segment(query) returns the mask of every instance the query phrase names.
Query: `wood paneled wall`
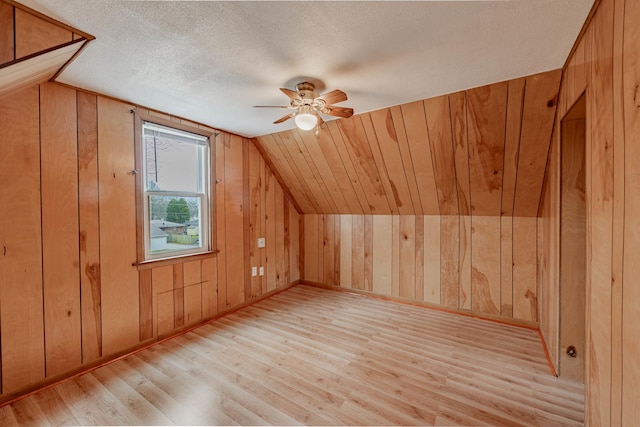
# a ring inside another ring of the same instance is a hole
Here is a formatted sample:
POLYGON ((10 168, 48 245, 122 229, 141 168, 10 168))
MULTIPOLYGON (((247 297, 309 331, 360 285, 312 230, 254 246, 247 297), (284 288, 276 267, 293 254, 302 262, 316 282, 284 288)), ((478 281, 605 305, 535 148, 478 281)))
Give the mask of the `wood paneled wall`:
POLYGON ((277 170, 304 214, 366 214, 500 216, 536 217, 556 107, 561 71, 556 70, 376 111, 326 123, 317 136, 312 132, 304 132, 296 129, 258 137, 257 141, 277 170))
POLYGON ((537 226, 536 218, 513 218, 481 216, 347 215, 312 215, 304 215, 304 280, 402 298, 495 318, 516 319, 530 325, 537 322, 536 244, 537 226))
MULTIPOLYGON (((635 425, 640 417, 640 366, 638 362, 640 355, 640 287, 637 279, 640 275, 640 173, 637 165, 640 158, 640 105, 638 94, 640 83, 640 2, 628 0, 601 0, 568 62, 560 93, 558 117, 562 118, 582 94, 586 91, 586 254, 586 352, 585 357, 586 425, 600 426, 635 425)), ((541 274, 541 327, 549 343, 554 343, 554 360, 558 358, 558 307, 560 275, 558 261, 559 238, 560 132, 558 120, 554 135, 540 218, 542 232, 539 244, 542 253, 541 274)))
MULTIPOLYGON (((215 232, 218 254, 207 257, 189 258, 170 264, 161 262, 137 266, 136 215, 134 122, 134 105, 47 82, 27 88, 0 98, 0 144, 3 154, 3 165, 0 169, 0 257, 0 359, 1 385, 0 402, 25 390, 168 335, 298 280, 300 217, 251 140, 221 132, 211 143, 215 156, 215 232), (264 266, 266 275, 251 278, 249 266, 264 266), (258 250, 256 237, 266 236, 266 248, 258 250)), ((184 120, 154 112, 146 112, 184 125, 199 126, 184 120)))

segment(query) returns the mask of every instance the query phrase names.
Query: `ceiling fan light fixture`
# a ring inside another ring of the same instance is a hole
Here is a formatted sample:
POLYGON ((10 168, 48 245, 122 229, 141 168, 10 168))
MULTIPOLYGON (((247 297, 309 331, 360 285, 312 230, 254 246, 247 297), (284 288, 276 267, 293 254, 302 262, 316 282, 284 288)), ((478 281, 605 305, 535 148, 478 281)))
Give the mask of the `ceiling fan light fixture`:
POLYGON ((302 110, 301 112, 295 115, 294 120, 297 127, 301 130, 307 131, 312 129, 317 126, 318 120, 317 116, 307 111, 302 110))

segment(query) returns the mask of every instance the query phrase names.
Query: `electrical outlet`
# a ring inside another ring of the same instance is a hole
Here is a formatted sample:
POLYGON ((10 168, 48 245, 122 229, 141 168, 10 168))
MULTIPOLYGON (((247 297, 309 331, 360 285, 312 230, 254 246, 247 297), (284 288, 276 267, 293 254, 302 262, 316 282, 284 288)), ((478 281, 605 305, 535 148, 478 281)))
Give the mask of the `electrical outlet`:
POLYGON ((259 274, 260 276, 264 276, 264 268, 265 267, 261 266, 259 268, 259 274))
POLYGON ((251 272, 252 276, 257 276, 257 267, 255 266, 253 266, 251 272))
POLYGON ((264 248, 265 246, 265 238, 263 237, 257 239, 257 244, 258 248, 264 248))

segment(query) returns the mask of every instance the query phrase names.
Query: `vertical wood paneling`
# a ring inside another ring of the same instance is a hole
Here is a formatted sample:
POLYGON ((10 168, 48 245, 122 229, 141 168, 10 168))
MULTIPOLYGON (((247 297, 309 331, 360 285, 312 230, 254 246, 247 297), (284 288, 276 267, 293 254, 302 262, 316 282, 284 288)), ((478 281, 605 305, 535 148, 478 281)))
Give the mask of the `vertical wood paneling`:
POLYGON ((637 363, 640 352, 640 305, 636 303, 640 300, 640 288, 634 278, 640 277, 640 266, 637 260, 637 255, 640 251, 640 172, 636 166, 636 161, 640 156, 640 152, 637 141, 640 140, 640 114, 637 93, 634 89, 640 84, 640 59, 637 48, 640 38, 637 24, 640 19, 640 4, 627 0, 622 3, 625 7, 624 28, 624 93, 623 97, 624 113, 624 165, 618 164, 620 168, 624 168, 625 177, 624 182, 624 267, 623 274, 625 279, 623 291, 621 340, 624 345, 624 353, 622 353, 622 423, 630 426, 640 418, 640 410, 637 403, 640 399, 640 374, 637 363))
POLYGON ((97 102, 98 114, 99 197, 100 230, 101 286, 103 353, 112 354, 134 346, 139 341, 139 308, 138 275, 136 270, 132 265, 136 260, 135 177, 130 173, 134 168, 133 137, 133 116, 129 105, 108 99, 99 97, 97 102))
POLYGON ((318 251, 319 243, 318 245, 319 238, 318 234, 319 228, 319 221, 321 220, 321 216, 317 215, 304 215, 304 231, 305 235, 304 242, 304 279, 310 281, 317 282, 319 277, 318 268, 319 270, 318 260, 319 256, 318 251))
POLYGON ((441 96, 436 98, 432 98, 424 101, 425 110, 430 142, 430 147, 434 166, 434 170, 439 206, 439 211, 440 215, 454 215, 458 214, 458 208, 457 191, 455 181, 455 161, 453 149, 453 141, 449 103, 449 96, 441 96))
MULTIPOLYGON (((260 213, 258 219, 259 237, 265 238, 265 246, 266 244, 266 173, 267 169, 271 170, 266 164, 264 158, 260 155, 259 162, 260 197, 260 213)), ((267 256, 266 245, 265 248, 258 249, 259 253, 259 265, 263 267, 264 271, 264 275, 259 277, 260 291, 260 295, 266 293, 267 285, 267 273, 266 258, 267 256)), ((257 242, 252 243, 257 245, 257 242)))
POLYGON ((374 152, 379 147, 384 163, 381 159, 377 162, 383 185, 383 187, 386 183, 385 190, 389 204, 393 213, 406 214, 411 214, 415 211, 410 193, 404 166, 400 151, 399 143, 390 109, 383 110, 379 110, 363 116, 363 122, 369 124, 369 127, 373 128, 373 135, 368 136, 371 144, 375 147, 374 152))
POLYGON ((13 60, 14 60, 14 33, 13 6, 6 3, 0 3, 0 65, 13 60))
POLYGON ((349 153, 353 164, 357 172, 359 181, 364 191, 369 208, 369 210, 365 209, 365 213, 386 214, 391 212, 377 169, 376 169, 371 148, 367 140, 361 117, 355 116, 349 119, 342 119, 338 121, 338 126, 345 144, 349 149, 349 153))
POLYGON ((350 212, 350 206, 346 199, 344 192, 333 174, 330 166, 326 159, 320 146, 319 140, 313 132, 301 131, 297 133, 301 141, 299 145, 305 149, 308 153, 307 162, 312 165, 316 173, 316 176, 320 176, 324 184, 327 194, 336 210, 342 212, 350 212))
MULTIPOLYGON (((260 174, 260 155, 256 147, 252 144, 249 145, 249 175, 250 208, 249 243, 250 265, 257 267, 261 265, 260 261, 260 257, 262 250, 257 247, 257 238, 262 237, 260 233, 260 225, 262 214, 261 210, 262 202, 261 196, 262 194, 262 184, 260 174)), ((250 293, 249 298, 257 297, 261 294, 260 283, 260 276, 252 276, 250 280, 250 293)))
POLYGON ((183 292, 184 298, 184 325, 187 326, 195 324, 202 319, 202 282, 190 285, 185 285, 183 292))
POLYGON ((504 317, 513 317, 513 221, 512 217, 501 217, 500 234, 500 269, 501 273, 500 280, 501 284, 500 301, 500 314, 504 317))
POLYGON ((537 298, 536 265, 537 259, 535 250, 537 233, 536 228, 537 223, 536 218, 513 217, 513 314, 514 318, 532 321, 537 321, 537 298))
POLYGON ((335 276, 335 270, 334 266, 335 262, 334 252, 335 248, 334 241, 334 223, 336 216, 334 215, 324 215, 323 226, 323 257, 324 283, 331 285, 336 285, 335 276))
POLYGON ((421 215, 416 217, 415 223, 416 231, 415 242, 416 240, 415 259, 416 268, 415 277, 415 294, 414 299, 418 301, 424 301, 424 226, 424 219, 421 215))
POLYGON ((373 250, 373 215, 366 215, 364 218, 364 290, 371 292, 373 288, 373 260, 372 256, 373 250))
POLYGON ((392 248, 389 244, 393 237, 392 232, 392 217, 388 215, 372 215, 373 227, 373 237, 372 241, 373 245, 373 292, 377 294, 386 295, 391 295, 392 269, 392 248))
POLYGON ((289 216, 290 220, 289 223, 290 245, 289 249, 290 263, 290 281, 295 282, 301 278, 299 269, 300 249, 299 243, 300 229, 299 224, 301 217, 295 209, 292 204, 289 204, 289 216))
MULTIPOLYGON (((467 91, 468 134, 471 202, 471 212, 475 215, 493 216, 500 214, 501 206, 505 126, 507 101, 507 81, 474 89, 467 91)), ((550 125, 546 135, 550 135, 550 125)), ((544 176, 544 166, 540 175, 544 176)), ((551 123, 554 118, 551 114, 551 123)), ((557 94, 557 85, 555 89, 557 94)))
POLYGON ((520 148, 519 152, 514 210, 514 216, 536 216, 538 209, 550 139, 556 109, 558 88, 562 74, 559 70, 527 77, 523 108, 520 148))
POLYGON ((425 117, 424 104, 421 100, 411 103, 402 105, 401 110, 412 160, 423 213, 426 215, 437 215, 439 210, 435 178, 432 158, 429 141, 429 137, 425 117))
POLYGON ((140 312, 140 329, 139 340, 144 341, 153 337, 154 336, 153 325, 153 296, 152 273, 153 272, 149 269, 139 271, 139 290, 140 312))
POLYGON ((276 183, 275 177, 268 168, 266 172, 265 189, 265 195, 266 199, 265 206, 265 231, 266 245, 265 249, 266 255, 265 274, 266 272, 266 287, 267 291, 275 289, 277 280, 276 277, 276 193, 275 189, 276 183))
MULTIPOLYGON (((352 215, 341 215, 340 220, 340 287, 352 288, 352 246, 353 236, 352 215)), ((305 278, 307 277, 307 273, 305 269, 305 278)), ((308 215, 305 215, 305 223, 308 215)), ((307 254, 305 251, 305 261, 307 254)), ((305 231, 306 229, 306 223, 305 225, 305 231)), ((305 248, 306 246, 306 240, 305 242, 305 248)))
POLYGON ((217 257, 218 267, 217 271, 218 275, 218 304, 217 311, 225 310, 228 306, 227 290, 226 261, 227 257, 226 244, 226 234, 227 230, 226 223, 226 197, 225 156, 226 158, 225 148, 226 134, 215 136, 215 157, 216 167, 215 171, 216 175, 216 198, 215 202, 216 208, 216 235, 218 252, 217 257))
POLYGON ((575 120, 563 120, 562 125, 562 166, 560 238, 561 291, 560 346, 560 375, 582 382, 584 381, 585 294, 586 270, 586 240, 585 171, 585 137, 586 125, 584 118, 575 120), (575 357, 568 356, 566 351, 569 346, 574 346, 578 352, 575 357))
POLYGON ((287 196, 284 196, 282 206, 283 204, 283 229, 284 249, 282 262, 283 264, 283 285, 288 285, 291 281, 290 277, 291 273, 290 266, 290 243, 291 239, 290 232, 290 203, 287 196))
POLYGON ((508 86, 506 118, 504 146, 502 185, 501 215, 511 216, 513 213, 513 208, 515 193, 517 168, 521 134, 522 120, 522 113, 524 98, 526 78, 521 78, 508 81, 508 86))
POLYGON ((410 299, 415 299, 416 265, 416 244, 415 240, 416 226, 416 217, 411 215, 404 215, 400 217, 399 242, 399 258, 400 273, 399 297, 410 299))
POLYGON ((472 304, 472 242, 472 227, 471 216, 459 216, 459 256, 458 260, 459 282, 459 305, 464 309, 471 310, 472 304))
POLYGON ((16 60, 34 53, 72 41, 72 32, 57 26, 40 18, 30 14, 20 9, 15 9, 15 22, 16 60))
POLYGON ((424 264, 423 295, 423 301, 435 304, 440 304, 441 300, 441 269, 440 265, 441 259, 441 235, 440 228, 441 222, 439 217, 435 216, 424 216, 424 264))
POLYGON ((399 240, 400 232, 400 216, 392 216, 392 240, 391 244, 392 250, 392 296, 398 297, 400 294, 400 244, 399 240))
POLYGON ((78 211, 77 111, 76 102, 76 94, 74 90, 51 84, 43 84, 40 91, 41 156, 42 240, 43 277, 46 365, 47 376, 54 376, 67 371, 81 364, 81 327, 78 234, 79 230, 78 211))
POLYGON ((225 135, 225 185, 224 190, 225 212, 226 248, 226 288, 228 306, 235 306, 245 300, 244 230, 243 181, 243 138, 233 135, 225 135))
POLYGON ((276 213, 275 217, 276 227, 276 259, 275 257, 276 265, 276 287, 280 287, 286 284, 285 281, 286 273, 284 269, 284 246, 285 242, 284 229, 284 195, 281 186, 276 183, 275 186, 275 209, 276 213))
POLYGON ((414 214, 421 214, 423 213, 421 200, 417 185, 414 163, 410 149, 407 133, 405 129, 404 119, 401 108, 398 105, 390 109, 391 112, 392 122, 395 128, 395 132, 399 147, 406 178, 414 209, 411 213, 414 214))
POLYGON ((611 318, 612 237, 613 217, 613 152, 614 148, 613 133, 613 50, 613 30, 614 8, 613 2, 606 2, 600 5, 592 21, 593 37, 591 47, 591 72, 598 74, 598 79, 593 81, 588 92, 590 112, 591 140, 586 150, 590 150, 591 190, 587 189, 587 204, 589 202, 591 243, 587 248, 587 267, 591 276, 586 280, 591 299, 587 303, 587 310, 592 320, 589 324, 588 336, 591 346, 587 363, 591 394, 586 396, 590 422, 594 425, 607 425, 611 420, 611 318))
POLYGON ((3 136, 2 151, 3 164, 0 168, 0 181, 12 185, 0 185, 0 197, 12 203, 0 203, 0 244, 2 251, 0 258, 0 328, 2 364, 2 393, 10 393, 42 379, 45 375, 42 273, 41 215, 40 184, 39 117, 38 86, 34 86, 6 96, 0 106, 0 127, 3 136))
POLYGON ((154 326, 154 335, 160 336, 174 330, 174 309, 173 286, 173 267, 169 265, 152 269, 152 283, 154 302, 153 306, 155 323, 154 326))
POLYGON ((184 320, 184 277, 183 264, 173 264, 173 278, 172 282, 173 286, 173 298, 174 302, 173 306, 174 318, 174 328, 180 328, 185 325, 184 320))
POLYGON ((459 217, 455 216, 440 216, 440 233, 441 231, 440 244, 441 292, 441 304, 450 307, 458 307, 459 301, 459 273, 458 269, 459 263, 459 217))
POLYGON ((468 134, 470 130, 467 126, 467 96, 465 92, 458 92, 449 96, 451 115, 452 132, 454 148, 454 155, 456 175, 456 185, 458 196, 458 207, 460 215, 471 215, 470 184, 470 180, 469 176, 470 172, 469 159, 470 154, 468 140, 468 134))
POLYGON ((501 287, 501 258, 497 253, 501 244, 500 225, 501 217, 472 216, 472 236, 473 241, 472 250, 472 312, 500 315, 501 287))
POLYGON ((352 257, 351 267, 352 271, 352 288, 363 290, 365 289, 364 282, 364 254, 365 250, 364 245, 364 215, 356 215, 352 217, 353 225, 352 230, 353 234, 352 241, 352 247, 351 251, 352 257))
POLYGON ((97 96, 78 91, 77 95, 78 119, 77 131, 78 137, 78 181, 80 257, 80 273, 82 321, 82 351, 83 363, 88 363, 102 356, 100 265, 100 239, 98 181, 97 96))
POLYGON ((202 260, 201 264, 202 284, 202 314, 204 318, 207 318, 213 316, 217 313, 218 306, 217 295, 217 258, 207 258, 202 260))
MULTIPOLYGON (((359 199, 364 199, 364 195, 356 179, 351 177, 348 171, 343 159, 340 155, 336 141, 332 138, 332 134, 328 125, 320 132, 318 136, 318 144, 329 167, 345 200, 348 205, 348 210, 342 213, 362 214, 364 212, 359 199), (360 197, 356 189, 362 193, 360 197)), ((303 212, 307 212, 303 207, 303 212)), ((337 135, 340 135, 338 130, 337 135)))

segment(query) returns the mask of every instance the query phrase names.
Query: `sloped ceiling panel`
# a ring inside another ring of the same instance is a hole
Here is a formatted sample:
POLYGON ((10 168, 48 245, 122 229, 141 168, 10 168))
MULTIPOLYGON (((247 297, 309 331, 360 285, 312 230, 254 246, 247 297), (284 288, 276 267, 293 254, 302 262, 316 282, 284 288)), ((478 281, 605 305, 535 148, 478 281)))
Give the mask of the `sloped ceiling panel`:
POLYGON ((561 75, 561 69, 397 106, 326 123, 318 135, 296 129, 258 137, 256 143, 274 165, 288 189, 304 213, 335 214, 386 214, 516 216, 536 217, 543 182, 561 75))

